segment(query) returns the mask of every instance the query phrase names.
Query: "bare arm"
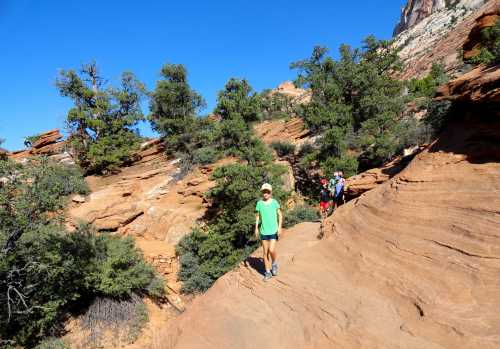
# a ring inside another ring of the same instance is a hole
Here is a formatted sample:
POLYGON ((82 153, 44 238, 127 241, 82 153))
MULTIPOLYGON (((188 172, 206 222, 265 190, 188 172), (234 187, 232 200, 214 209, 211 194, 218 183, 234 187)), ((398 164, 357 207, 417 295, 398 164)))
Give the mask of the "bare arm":
POLYGON ((259 226, 260 216, 258 212, 256 215, 255 233, 255 237, 258 238, 259 236, 259 226))
POLYGON ((278 209, 278 235, 281 234, 282 229, 283 217, 282 210, 280 209, 278 209))

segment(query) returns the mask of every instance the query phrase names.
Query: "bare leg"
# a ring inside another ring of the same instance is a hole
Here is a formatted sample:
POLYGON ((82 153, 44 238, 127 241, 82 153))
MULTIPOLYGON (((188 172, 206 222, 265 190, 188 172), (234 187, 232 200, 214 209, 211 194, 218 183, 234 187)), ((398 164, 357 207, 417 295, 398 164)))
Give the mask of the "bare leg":
POLYGON ((271 270, 271 262, 269 257, 269 251, 270 241, 268 240, 262 240, 263 254, 264 263, 265 267, 265 271, 268 272, 271 270))
POLYGON ((321 218, 323 221, 326 217, 325 208, 324 208, 320 206, 320 212, 321 218))
POLYGON ((277 240, 270 240, 269 247, 269 258, 272 263, 275 263, 277 260, 277 252, 276 250, 277 240))

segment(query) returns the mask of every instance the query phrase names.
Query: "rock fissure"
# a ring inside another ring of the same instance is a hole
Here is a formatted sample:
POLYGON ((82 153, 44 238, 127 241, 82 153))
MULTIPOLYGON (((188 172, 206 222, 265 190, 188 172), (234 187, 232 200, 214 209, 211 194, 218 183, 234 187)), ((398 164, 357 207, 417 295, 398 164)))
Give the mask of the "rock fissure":
POLYGON ((499 261, 500 257, 483 255, 478 254, 466 251, 466 250, 441 242, 431 239, 425 239, 425 240, 435 244, 442 247, 452 250, 464 255, 471 257, 486 259, 495 259, 499 261))

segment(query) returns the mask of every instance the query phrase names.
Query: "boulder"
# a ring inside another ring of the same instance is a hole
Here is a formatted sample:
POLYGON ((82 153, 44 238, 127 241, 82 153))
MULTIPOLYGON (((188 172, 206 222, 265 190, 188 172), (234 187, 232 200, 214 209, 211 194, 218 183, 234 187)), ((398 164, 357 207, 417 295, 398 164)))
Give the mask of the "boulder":
POLYGON ((71 198, 72 201, 76 203, 84 203, 86 200, 84 196, 80 195, 73 195, 71 198))
MULTIPOLYGON (((488 104, 500 102, 500 66, 496 66, 492 67, 479 67, 439 88, 436 95, 436 100, 445 100, 454 101, 462 103, 477 103, 488 104)), ((499 110, 497 107, 497 113, 499 110)))
POLYGON ((31 145, 33 149, 39 149, 45 146, 56 143, 57 142, 63 137, 59 130, 60 129, 54 129, 43 133, 39 135, 38 139, 31 145))

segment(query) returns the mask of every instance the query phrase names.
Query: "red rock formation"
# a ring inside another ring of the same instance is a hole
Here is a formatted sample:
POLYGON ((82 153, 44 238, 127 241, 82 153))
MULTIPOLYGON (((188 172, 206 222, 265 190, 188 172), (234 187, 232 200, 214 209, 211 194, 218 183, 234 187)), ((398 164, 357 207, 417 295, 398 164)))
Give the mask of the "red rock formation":
POLYGON ((53 157, 53 159, 62 163, 71 164, 75 164, 70 154, 65 151, 66 145, 66 141, 60 141, 63 137, 59 129, 54 129, 40 134, 37 140, 32 144, 30 149, 26 150, 16 151, 9 154, 9 157, 17 161, 21 161, 32 156, 46 155, 47 156, 53 157))
POLYGON ((254 126, 254 130, 258 137, 262 139, 267 145, 278 141, 287 142, 295 144, 299 144, 307 140, 310 135, 310 131, 306 129, 303 120, 299 118, 293 118, 289 121, 281 120, 271 120, 262 122, 254 126))
POLYGON ((399 157, 379 168, 370 169, 355 176, 350 177, 346 179, 345 197, 347 201, 351 200, 358 197, 368 191, 387 181, 402 171, 414 157, 417 154, 424 150, 426 146, 414 147, 408 155, 399 157))
POLYGON ((496 84, 483 85, 482 97, 477 95, 473 83, 462 82, 458 85, 472 87, 470 93, 452 88, 446 97, 460 104, 447 129, 438 140, 414 159, 407 168, 390 180, 340 208, 325 224, 327 231, 325 240, 315 241, 314 226, 299 226, 280 243, 281 262, 280 276, 267 283, 261 282, 258 259, 250 258, 247 264, 221 278, 206 294, 197 298, 185 313, 165 330, 164 348, 406 348, 411 349, 472 348, 496 349, 500 347, 500 211, 500 156, 500 120, 482 106, 496 102, 494 90, 498 89, 498 79, 496 84))
MULTIPOLYGON (((447 100, 471 103, 500 103, 500 66, 488 67, 490 68, 480 67, 475 69, 443 86, 438 89, 436 99, 441 100, 445 99, 447 100)), ((500 112, 499 108, 496 113, 500 112)))
POLYGON ((40 149, 47 145, 56 143, 58 141, 63 137, 60 133, 59 129, 54 129, 49 131, 48 131, 39 135, 38 139, 31 145, 33 149, 40 149))

